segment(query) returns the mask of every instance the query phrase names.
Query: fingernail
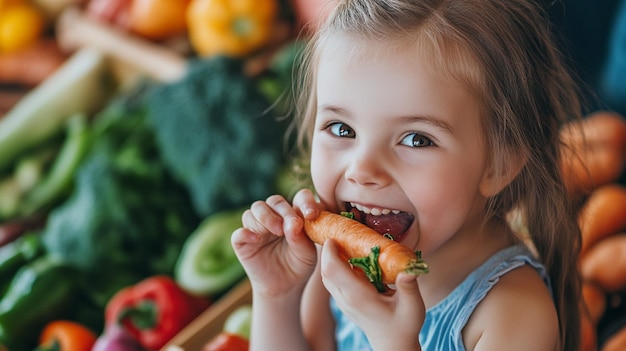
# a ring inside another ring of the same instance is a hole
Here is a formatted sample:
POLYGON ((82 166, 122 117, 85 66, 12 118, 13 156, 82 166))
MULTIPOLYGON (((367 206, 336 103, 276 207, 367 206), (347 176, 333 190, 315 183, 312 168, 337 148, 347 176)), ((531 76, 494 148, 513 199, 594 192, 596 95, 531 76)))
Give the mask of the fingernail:
POLYGON ((316 209, 312 208, 306 208, 303 213, 304 217, 310 217, 316 214, 316 209))

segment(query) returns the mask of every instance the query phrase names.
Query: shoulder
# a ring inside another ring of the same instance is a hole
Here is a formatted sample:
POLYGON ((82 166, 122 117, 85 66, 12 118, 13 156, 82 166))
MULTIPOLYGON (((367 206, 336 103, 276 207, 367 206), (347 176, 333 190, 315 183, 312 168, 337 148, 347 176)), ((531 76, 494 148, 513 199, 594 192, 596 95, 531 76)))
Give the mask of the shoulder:
POLYGON ((540 276, 534 268, 524 265, 502 276, 497 284, 491 289, 470 318, 463 332, 464 342, 468 350, 491 350, 495 349, 520 350, 554 350, 559 338, 558 318, 551 294, 540 276))

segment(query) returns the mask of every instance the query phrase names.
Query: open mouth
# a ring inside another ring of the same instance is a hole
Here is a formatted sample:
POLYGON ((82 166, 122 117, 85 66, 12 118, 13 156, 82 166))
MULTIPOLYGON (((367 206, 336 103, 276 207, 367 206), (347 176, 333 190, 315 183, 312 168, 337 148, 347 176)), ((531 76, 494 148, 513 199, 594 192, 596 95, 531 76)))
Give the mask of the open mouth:
POLYGON ((394 240, 399 241, 406 235, 408 229, 414 221, 414 216, 409 213, 396 210, 376 208, 370 208, 354 203, 346 203, 346 211, 351 213, 354 215, 354 219, 366 225, 382 235, 390 235, 394 240))

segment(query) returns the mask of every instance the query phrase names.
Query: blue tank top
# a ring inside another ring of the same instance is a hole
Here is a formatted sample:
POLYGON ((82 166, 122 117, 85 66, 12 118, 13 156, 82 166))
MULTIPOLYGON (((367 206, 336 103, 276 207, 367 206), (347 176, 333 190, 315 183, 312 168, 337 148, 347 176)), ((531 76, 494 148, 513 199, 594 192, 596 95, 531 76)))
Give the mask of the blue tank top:
MULTIPOLYGON (((462 330, 476 307, 503 275, 514 269, 527 264, 535 268, 551 291, 550 282, 544 267, 525 246, 519 245, 501 250, 492 256, 474 271, 442 301, 426 311, 425 321, 419 336, 421 346, 423 351, 458 350, 465 350, 462 338, 462 330)), ((340 311, 333 299, 331 297, 331 309, 336 321, 336 338, 338 351, 367 351, 371 349, 364 333, 340 311)))

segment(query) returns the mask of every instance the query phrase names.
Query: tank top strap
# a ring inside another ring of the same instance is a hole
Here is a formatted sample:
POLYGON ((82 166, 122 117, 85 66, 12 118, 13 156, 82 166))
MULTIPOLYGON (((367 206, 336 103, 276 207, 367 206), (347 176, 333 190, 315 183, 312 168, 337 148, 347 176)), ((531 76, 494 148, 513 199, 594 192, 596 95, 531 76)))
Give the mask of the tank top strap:
POLYGON ((517 245, 503 249, 492 256, 474 271, 442 301, 426 311, 426 319, 420 335, 420 341, 424 350, 464 350, 461 332, 477 306, 504 274, 524 265, 528 265, 534 268, 542 278, 548 289, 552 292, 550 281, 544 266, 535 257, 525 245, 517 245))

